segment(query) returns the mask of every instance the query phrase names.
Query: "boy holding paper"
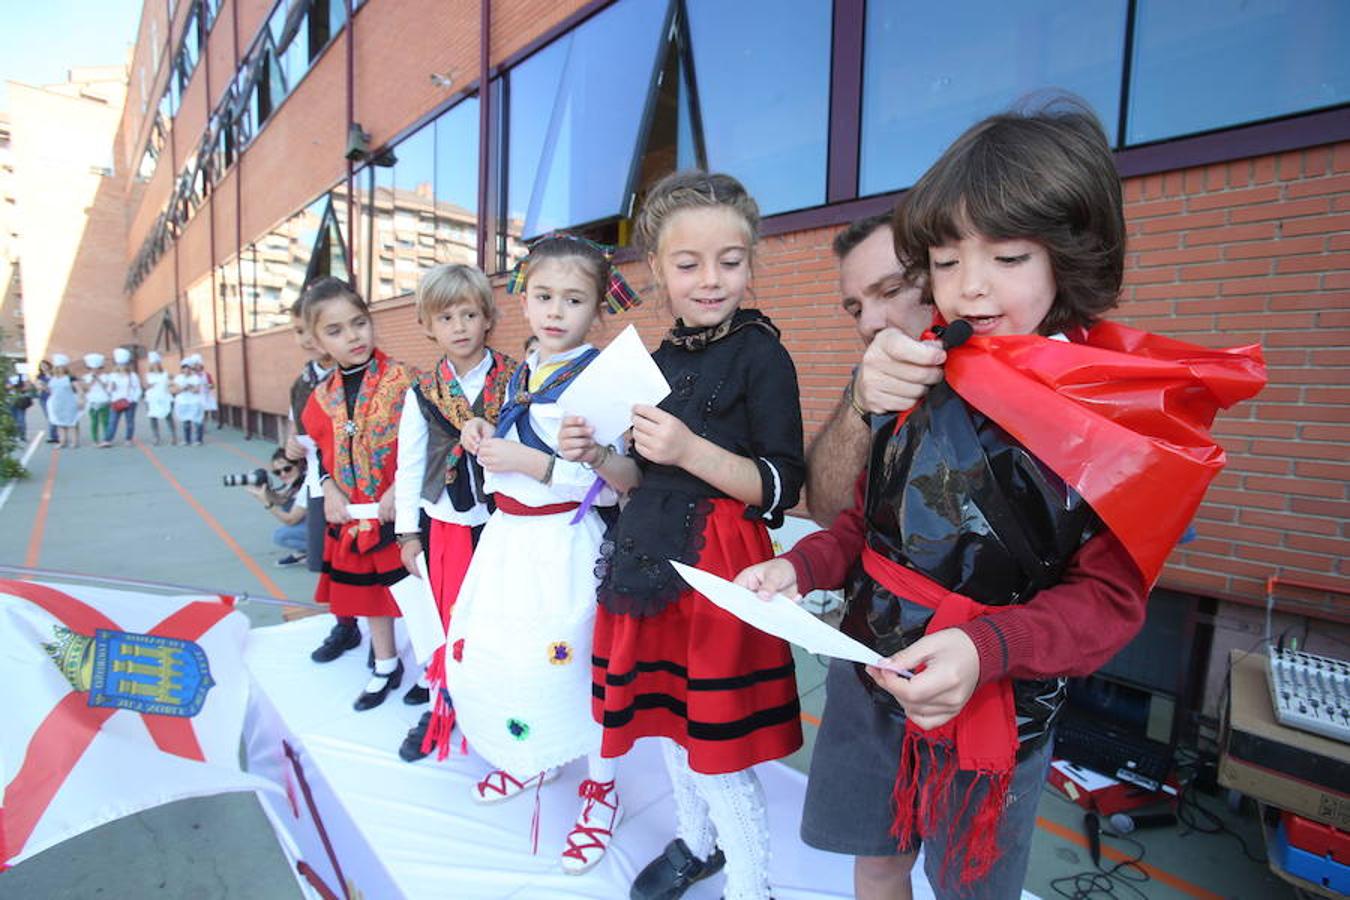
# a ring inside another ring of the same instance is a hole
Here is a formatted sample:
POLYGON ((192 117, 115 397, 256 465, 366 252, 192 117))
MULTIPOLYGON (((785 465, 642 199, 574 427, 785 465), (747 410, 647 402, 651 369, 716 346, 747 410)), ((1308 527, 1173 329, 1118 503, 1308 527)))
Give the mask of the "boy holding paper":
MULTIPOLYGON (((423 556, 430 585, 445 630, 478 537, 490 514, 487 502, 479 500, 482 471, 460 445, 461 427, 475 417, 496 424, 515 361, 485 345, 498 316, 489 281, 479 269, 464 265, 440 265, 428 271, 419 284, 416 301, 417 321, 444 353, 435 366, 417 376, 406 395, 399 426, 398 466, 395 478, 395 527, 403 564, 410 574, 418 574, 418 557, 423 556), (426 515, 425 542, 419 515, 426 515)), ((436 651, 419 682, 404 695, 406 705, 433 704, 406 736, 398 752, 401 758, 412 763, 436 750, 441 760, 448 754, 454 719, 453 705, 445 683, 444 647, 436 651)))

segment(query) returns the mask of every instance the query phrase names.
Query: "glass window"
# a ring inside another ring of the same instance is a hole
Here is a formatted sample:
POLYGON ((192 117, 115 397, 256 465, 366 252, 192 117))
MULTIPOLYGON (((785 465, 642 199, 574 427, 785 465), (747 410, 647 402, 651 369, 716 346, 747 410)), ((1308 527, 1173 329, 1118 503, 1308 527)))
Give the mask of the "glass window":
POLYGON ((394 219, 395 203, 394 167, 373 165, 370 167, 372 183, 366 206, 367 252, 364 257, 367 261, 364 267, 367 281, 366 297, 373 300, 396 296, 394 276, 396 239, 394 219))
POLYGON ((184 89, 188 81, 195 70, 200 54, 200 35, 198 31, 198 21, 196 7, 189 14, 184 28, 179 58, 179 63, 183 85, 184 89))
POLYGON ((310 61, 316 58, 341 29, 345 21, 345 5, 343 0, 314 0, 309 12, 308 43, 308 52, 310 61))
POLYGON ((427 126, 405 139, 394 148, 397 162, 394 168, 393 220, 395 244, 394 249, 396 262, 394 296, 415 292, 421 271, 435 264, 434 247, 436 225, 434 184, 436 172, 435 127, 427 126))
POLYGON ((869 0, 866 13, 860 160, 860 195, 869 195, 911 186, 961 132, 982 118, 1005 109, 1029 93, 1046 88, 1062 88, 1081 96, 1096 111, 1113 145, 1117 139, 1127 0, 1103 0, 1090 4, 1063 3, 1058 0, 1024 0, 1018 4, 984 0, 948 5, 913 4, 895 0, 869 0))
MULTIPOLYGON (((235 260, 231 260, 218 269, 219 300, 216 311, 216 318, 219 337, 224 338, 240 334, 242 330, 240 307, 240 266, 235 260)), ((251 248, 245 248, 245 256, 251 256, 251 248)))
MULTIPOLYGON (((707 168, 731 174, 743 182, 765 215, 819 204, 825 202, 832 23, 832 3, 827 0, 743 0, 732 4, 721 0, 685 0, 707 168)), ((679 168, 698 165, 690 132, 688 98, 680 98, 679 168)))
POLYGON ((1350 100, 1350 4, 1337 0, 1200 0, 1185 3, 1140 0, 1137 6, 1126 143, 1143 143, 1341 104, 1350 100))
POLYGON ((478 216, 479 104, 477 97, 471 97, 446 112, 435 121, 435 201, 436 223, 434 255, 436 263, 476 264, 478 216))
POLYGON ((508 232, 529 237, 551 230, 614 218, 626 209, 632 163, 667 9, 665 0, 621 0, 513 68, 509 74, 507 205, 508 232))

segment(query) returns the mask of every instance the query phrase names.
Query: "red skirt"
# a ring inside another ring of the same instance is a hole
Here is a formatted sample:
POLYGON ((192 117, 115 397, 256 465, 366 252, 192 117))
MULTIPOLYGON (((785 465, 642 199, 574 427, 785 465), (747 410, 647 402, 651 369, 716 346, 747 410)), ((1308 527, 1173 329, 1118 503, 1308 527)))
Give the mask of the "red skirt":
MULTIPOLYGON (((431 519, 428 552, 428 576, 444 629, 448 631, 451 614, 472 557, 474 546, 472 527, 431 519)), ((433 655, 426 668, 425 676, 432 692, 432 715, 422 745, 423 753, 436 751, 438 759, 443 760, 448 756, 455 717, 450 697, 446 689, 446 647, 442 646, 433 655)))
POLYGON ((333 614, 339 616, 402 616, 387 587, 408 575, 402 564, 400 549, 394 542, 364 553, 357 550, 351 533, 354 523, 341 526, 330 525, 325 529, 323 569, 316 588, 315 601, 328 604, 333 614))
MULTIPOLYGON (((691 589, 659 614, 643 618, 613 614, 602 605, 597 612, 593 649, 593 715, 604 726, 602 756, 615 758, 627 752, 639 737, 658 736, 673 739, 687 750, 692 770, 707 774, 728 773, 790 754, 802 745, 799 703, 791 651, 784 641, 748 626, 691 589)), ((744 519, 745 504, 731 500, 715 500, 704 530, 705 544, 697 566, 729 580, 747 566, 772 558, 772 546, 764 524, 744 519)))

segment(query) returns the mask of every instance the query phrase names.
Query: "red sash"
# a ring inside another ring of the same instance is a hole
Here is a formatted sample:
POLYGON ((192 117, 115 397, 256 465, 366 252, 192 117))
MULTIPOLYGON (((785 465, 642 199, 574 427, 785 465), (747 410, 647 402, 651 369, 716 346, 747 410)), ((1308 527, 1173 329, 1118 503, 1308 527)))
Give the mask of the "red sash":
MULTIPOLYGON (((984 878, 998 857, 997 824, 1004 807, 1015 764, 1018 741, 1012 680, 1005 678, 979 686, 953 720, 927 731, 907 720, 893 797, 896 812, 891 831, 903 848, 911 847, 915 837, 931 834, 942 818, 954 825, 964 817, 976 786, 983 782, 989 785, 966 832, 958 835, 953 827, 941 871, 945 874, 963 850, 965 858, 960 880, 964 885, 984 878), (977 776, 957 807, 952 807, 952 784, 957 771, 976 772, 977 776), (922 782, 918 779, 920 759, 924 751, 930 755, 931 770, 922 782), (947 751, 940 759, 933 750, 939 744, 947 751)), ((995 609, 948 590, 931 579, 864 546, 862 561, 867 574, 891 593, 935 610, 926 630, 927 634, 962 624, 995 609)))

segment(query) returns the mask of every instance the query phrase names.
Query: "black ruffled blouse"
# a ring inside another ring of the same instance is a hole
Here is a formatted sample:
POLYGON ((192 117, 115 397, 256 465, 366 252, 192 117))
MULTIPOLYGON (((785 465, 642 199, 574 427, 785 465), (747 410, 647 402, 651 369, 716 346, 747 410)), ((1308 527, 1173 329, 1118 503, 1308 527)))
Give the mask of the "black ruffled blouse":
MULTIPOLYGON (((759 311, 742 309, 720 325, 699 329, 677 324, 653 355, 673 391, 659 406, 678 417, 692 432, 733 453, 754 460, 762 482, 762 504, 746 508, 745 517, 763 520, 769 528, 781 525, 785 511, 797 504, 805 476, 802 421, 795 368, 772 322, 759 311)), ((703 529, 713 499, 728 496, 680 468, 651 463, 633 451, 644 476, 601 549, 599 601, 613 613, 641 616, 654 615, 676 600, 686 587, 666 559, 695 564, 703 545, 703 529)))

